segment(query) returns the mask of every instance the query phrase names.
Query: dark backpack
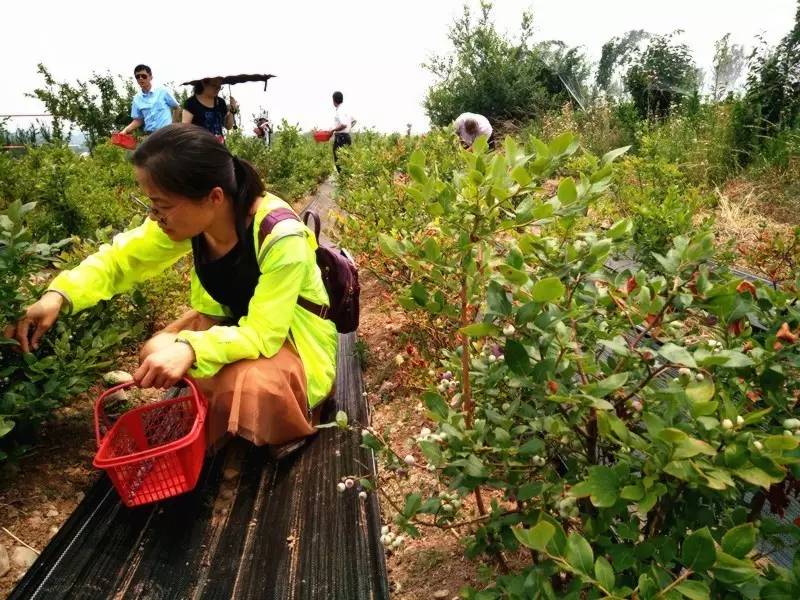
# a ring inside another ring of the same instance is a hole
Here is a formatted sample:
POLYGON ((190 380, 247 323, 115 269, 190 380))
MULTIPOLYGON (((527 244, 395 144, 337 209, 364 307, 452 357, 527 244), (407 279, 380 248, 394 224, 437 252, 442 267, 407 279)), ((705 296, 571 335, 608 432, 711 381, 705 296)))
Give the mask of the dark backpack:
MULTIPOLYGON (((320 225, 320 217, 314 211, 304 211, 302 221, 308 226, 310 220, 314 221, 314 231, 318 246, 316 253, 316 262, 322 274, 323 282, 329 297, 330 307, 317 304, 302 297, 298 297, 298 305, 322 318, 330 320, 335 324, 339 333, 350 333, 357 329, 359 321, 359 300, 360 288, 357 269, 352 259, 345 251, 334 246, 319 243, 320 225)), ((290 219, 301 220, 291 209, 277 209, 272 211, 263 219, 259 231, 259 243, 261 244, 279 222, 290 219)))

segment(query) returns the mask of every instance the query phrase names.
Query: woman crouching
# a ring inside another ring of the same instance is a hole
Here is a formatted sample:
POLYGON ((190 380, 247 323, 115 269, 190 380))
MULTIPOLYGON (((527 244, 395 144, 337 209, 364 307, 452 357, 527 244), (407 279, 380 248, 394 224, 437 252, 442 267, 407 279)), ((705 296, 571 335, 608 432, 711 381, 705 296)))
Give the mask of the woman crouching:
POLYGON ((158 275, 188 253, 192 252, 191 310, 143 344, 134 378, 140 387, 170 388, 187 374, 193 376, 209 401, 208 444, 218 445, 231 435, 238 435, 258 445, 271 444, 281 454, 300 445, 296 442, 313 433, 312 410, 331 394, 334 382, 337 335, 334 323, 297 304, 304 297, 306 306, 327 306, 329 301, 315 257, 316 237, 297 219, 284 219, 269 227, 267 216, 275 210, 291 210, 288 204, 267 192, 252 164, 237 158, 211 134, 197 126, 177 124, 154 132, 133 154, 136 178, 151 202, 149 218, 143 225, 119 235, 75 268, 58 274, 40 300, 30 306, 12 333, 27 352, 54 323, 63 307, 74 313, 129 290, 137 283, 158 275))

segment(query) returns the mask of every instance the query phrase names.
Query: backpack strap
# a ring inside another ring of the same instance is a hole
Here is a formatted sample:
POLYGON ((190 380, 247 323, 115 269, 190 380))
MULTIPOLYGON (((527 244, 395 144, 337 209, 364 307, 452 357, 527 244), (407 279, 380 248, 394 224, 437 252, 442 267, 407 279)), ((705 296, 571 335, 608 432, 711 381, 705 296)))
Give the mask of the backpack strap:
MULTIPOLYGON (((271 234, 274 228, 279 222, 287 220, 300 220, 296 213, 290 209, 284 208, 278 208, 268 213, 263 219, 259 228, 259 243, 263 244, 264 240, 271 234)), ((329 306, 320 305, 298 295, 297 304, 308 311, 323 319, 328 317, 329 306)), ((304 216, 304 220, 309 214, 313 214, 316 220, 315 227, 315 234, 318 238, 320 227, 319 217, 315 213, 307 212, 304 216)), ((282 236, 279 238, 270 240, 268 246, 260 251, 259 254, 264 253, 276 242, 286 236, 282 236)))
POLYGON ((321 227, 321 222, 318 214, 313 211, 308 210, 303 213, 303 223, 308 227, 310 227, 309 223, 310 219, 314 221, 314 225, 313 229, 317 243, 319 244, 319 238, 321 227))

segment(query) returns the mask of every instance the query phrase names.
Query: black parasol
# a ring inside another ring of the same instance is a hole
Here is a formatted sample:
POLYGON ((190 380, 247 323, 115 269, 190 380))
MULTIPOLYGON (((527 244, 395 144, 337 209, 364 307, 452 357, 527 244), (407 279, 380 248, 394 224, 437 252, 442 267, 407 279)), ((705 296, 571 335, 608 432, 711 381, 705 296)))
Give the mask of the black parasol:
POLYGON ((275 75, 269 74, 237 74, 239 75, 215 76, 209 76, 184 82, 180 85, 193 85, 202 82, 203 79, 214 79, 218 78, 222 80, 222 85, 227 84, 229 85, 248 82, 264 81, 264 89, 266 92, 268 80, 276 76, 275 75))

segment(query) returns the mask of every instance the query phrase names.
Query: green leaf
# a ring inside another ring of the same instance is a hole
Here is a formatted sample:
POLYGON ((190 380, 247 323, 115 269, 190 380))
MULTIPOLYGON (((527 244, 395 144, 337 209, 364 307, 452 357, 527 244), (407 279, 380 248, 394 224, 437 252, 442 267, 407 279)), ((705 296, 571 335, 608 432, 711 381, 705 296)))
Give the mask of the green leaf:
POLYGON ((685 566, 697 572, 705 571, 714 565, 716 557, 714 541, 707 527, 694 532, 685 539, 682 546, 681 559, 685 566))
POLYGON ((620 484, 617 473, 609 467, 603 466, 594 466, 589 468, 589 475, 586 482, 591 501, 594 506, 602 508, 614 506, 619 496, 620 484))
POLYGON ((575 182, 571 177, 566 177, 560 183, 557 192, 558 199, 564 204, 568 204, 574 202, 577 198, 577 190, 575 182))
POLYGON ((623 487, 620 493, 620 497, 624 499, 635 501, 639 501, 644 497, 645 491, 643 486, 640 482, 636 484, 623 487))
POLYGON ((519 184, 522 187, 526 186, 530 184, 532 180, 531 176, 523 165, 519 165, 512 170, 511 175, 515 182, 519 184))
POLYGON ((336 423, 339 428, 346 429, 348 425, 348 418, 347 414, 343 411, 337 411, 335 419, 336 423))
POLYGON ((667 343, 659 350, 659 354, 672 363, 683 365, 693 368, 697 367, 695 360, 689 352, 684 348, 671 343, 667 343))
POLYGON ((693 457, 699 454, 703 454, 709 456, 716 456, 716 449, 707 443, 701 440, 689 437, 688 437, 677 444, 672 457, 674 460, 693 457))
POLYGON ((408 168, 408 172, 413 179, 419 183, 423 184, 427 182, 427 176, 424 169, 420 165, 410 164, 408 168))
POLYGON ((422 505, 422 500, 420 495, 416 493, 408 494, 402 513, 402 515, 407 519, 414 517, 422 505))
POLYGON ((685 597, 691 600, 708 600, 710 597, 710 589, 708 585, 702 581, 688 580, 676 586, 675 589, 685 597))
POLYGON ((723 583, 735 585, 743 583, 758 576, 758 572, 751 561, 737 558, 720 551, 717 555, 717 561, 714 567, 713 572, 717 579, 723 583))
POLYGON ((588 394, 603 397, 621 388, 627 381, 630 373, 626 372, 614 374, 597 382, 591 383, 583 387, 583 391, 588 394))
POLYGON ((506 290, 497 282, 493 280, 489 282, 487 293, 487 300, 490 311, 495 314, 506 316, 511 315, 512 305, 508 299, 506 290))
POLYGON ((707 377, 701 381, 693 381, 688 384, 685 391, 687 396, 692 403, 702 403, 710 401, 713 397, 715 392, 715 386, 710 377, 707 377))
POLYGON ((459 332, 468 337, 484 337, 492 335, 499 335, 500 329, 490 323, 480 322, 482 323, 475 323, 459 329, 459 332))
POLYGON ((565 558, 568 563, 579 572, 589 576, 593 573, 594 554, 590 545, 580 534, 572 533, 568 538, 566 546, 565 558))
POLYGON ((379 233, 379 246, 381 250, 386 256, 393 257, 398 257, 404 253, 402 246, 398 241, 384 233, 379 233))
POLYGON ((425 287, 421 283, 417 281, 412 284, 410 288, 411 297, 416 301, 418 305, 422 306, 426 306, 428 302, 428 293, 425 287))
POLYGON ((567 152, 575 137, 573 133, 569 132, 566 132, 553 139, 549 145, 549 150, 555 157, 567 152))
POLYGON ((755 467, 748 468, 738 469, 734 471, 734 475, 754 485, 767 489, 774 483, 777 483, 783 480, 783 475, 779 476, 772 476, 762 469, 755 467))
POLYGON ((539 551, 544 551, 548 543, 552 538, 556 531, 553 525, 545 521, 541 521, 532 528, 526 531, 520 526, 512 529, 517 540, 523 545, 528 548, 539 551))
POLYGON ((614 161, 619 157, 626 153, 631 147, 630 145, 622 147, 610 151, 605 154, 601 159, 601 165, 605 165, 614 161))
POLYGON ((721 541, 723 551, 737 558, 743 558, 754 548, 756 541, 756 529, 752 523, 746 523, 733 528, 726 532, 721 541))
POLYGON ((504 350, 505 361, 511 371, 519 375, 526 375, 530 369, 530 358, 524 346, 519 342, 515 340, 507 340, 504 350))
POLYGON ((616 582, 616 579, 613 567, 611 565, 604 557, 599 556, 595 562, 595 576, 596 578, 604 589, 609 592, 613 590, 616 582))
POLYGON ((542 302, 552 302, 563 297, 565 291, 565 287, 558 277, 547 277, 536 282, 533 287, 532 294, 533 301, 542 302))
POLYGON ((618 240, 629 236, 633 230, 633 224, 632 219, 626 218, 617 222, 609 229, 608 234, 613 240, 618 240))

